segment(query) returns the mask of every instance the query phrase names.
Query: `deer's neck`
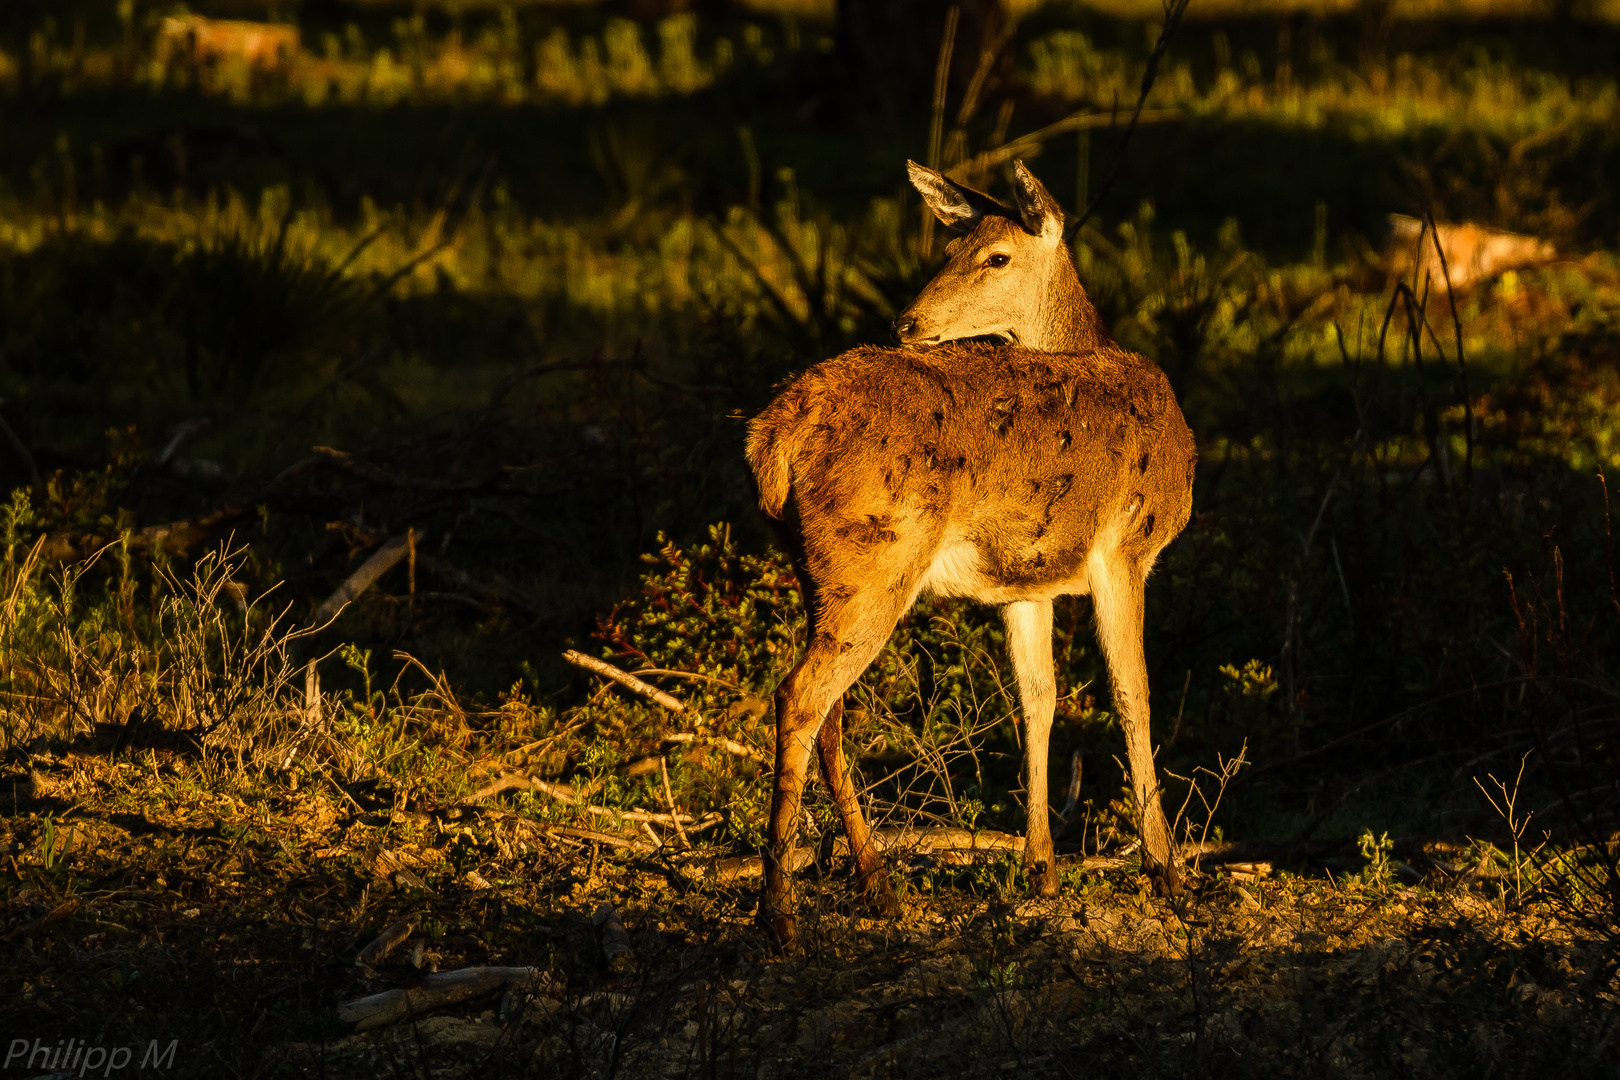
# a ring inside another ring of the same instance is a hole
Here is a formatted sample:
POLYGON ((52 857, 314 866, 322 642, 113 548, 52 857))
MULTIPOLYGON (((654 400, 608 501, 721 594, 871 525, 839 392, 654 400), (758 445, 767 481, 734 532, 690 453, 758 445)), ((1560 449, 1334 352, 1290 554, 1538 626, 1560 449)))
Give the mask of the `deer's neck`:
POLYGON ((1086 352, 1114 342, 1080 282, 1070 259, 1061 256, 1055 260, 1052 278, 1043 294, 1045 298, 1037 319, 1038 333, 1032 337, 1027 337, 1021 343, 1030 348, 1055 352, 1086 352))

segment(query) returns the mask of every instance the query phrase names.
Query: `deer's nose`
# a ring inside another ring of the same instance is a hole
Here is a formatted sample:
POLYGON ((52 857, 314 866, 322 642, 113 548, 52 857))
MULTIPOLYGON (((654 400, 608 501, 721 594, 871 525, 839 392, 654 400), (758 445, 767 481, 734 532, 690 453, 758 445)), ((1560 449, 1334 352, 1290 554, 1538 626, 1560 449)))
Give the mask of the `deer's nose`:
POLYGON ((914 335, 917 328, 917 321, 914 316, 903 314, 892 322, 892 331, 897 340, 904 342, 910 335, 914 335))

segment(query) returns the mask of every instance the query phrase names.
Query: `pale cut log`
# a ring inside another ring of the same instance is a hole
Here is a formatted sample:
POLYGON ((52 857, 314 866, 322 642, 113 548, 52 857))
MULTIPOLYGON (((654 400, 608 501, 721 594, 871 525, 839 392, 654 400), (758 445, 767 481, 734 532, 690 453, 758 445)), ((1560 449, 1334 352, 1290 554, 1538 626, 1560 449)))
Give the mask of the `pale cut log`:
POLYGON ((612 665, 574 650, 565 650, 562 655, 565 661, 611 680, 677 714, 684 714, 686 709, 683 703, 665 692, 612 665))
POLYGON ((345 1023, 355 1023, 357 1032, 373 1030, 438 1008, 509 988, 539 990, 549 983, 548 976, 537 969, 528 967, 472 967, 426 976, 418 988, 390 990, 340 1004, 337 1009, 338 1018, 345 1023))
POLYGON ((420 913, 412 913, 396 921, 385 929, 381 934, 363 949, 357 958, 357 962, 368 967, 377 965, 408 938, 420 922, 420 913))

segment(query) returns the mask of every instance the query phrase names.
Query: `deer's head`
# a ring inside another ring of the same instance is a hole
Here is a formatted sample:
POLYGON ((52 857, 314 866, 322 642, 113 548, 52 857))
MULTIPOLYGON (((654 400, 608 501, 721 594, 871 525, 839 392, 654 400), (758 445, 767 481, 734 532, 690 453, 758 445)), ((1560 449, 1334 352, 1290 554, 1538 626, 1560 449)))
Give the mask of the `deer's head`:
POLYGON ((1077 351, 1092 348, 1109 339, 1078 280, 1063 233, 1063 215, 1057 203, 1021 162, 1014 163, 1014 209, 921 165, 907 161, 911 181, 935 216, 957 236, 947 245, 945 266, 892 324, 896 336, 904 345, 923 344, 977 337, 992 337, 1042 350, 1077 351))

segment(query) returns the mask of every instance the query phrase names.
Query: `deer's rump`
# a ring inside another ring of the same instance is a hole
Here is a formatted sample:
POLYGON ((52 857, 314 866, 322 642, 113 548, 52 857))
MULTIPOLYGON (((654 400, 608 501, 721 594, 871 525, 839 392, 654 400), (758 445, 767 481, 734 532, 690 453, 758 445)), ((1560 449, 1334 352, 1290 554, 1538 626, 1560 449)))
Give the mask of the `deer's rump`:
POLYGON ((1053 354, 1009 346, 949 344, 927 349, 857 348, 816 366, 795 379, 749 426, 748 455, 767 515, 791 519, 803 562, 822 579, 869 578, 879 563, 928 561, 959 547, 972 564, 972 579, 1024 591, 1060 586, 1073 577, 1088 551, 1100 541, 1147 565, 1181 528, 1190 512, 1194 444, 1164 373, 1144 358, 1113 348, 1078 354, 1053 354))

